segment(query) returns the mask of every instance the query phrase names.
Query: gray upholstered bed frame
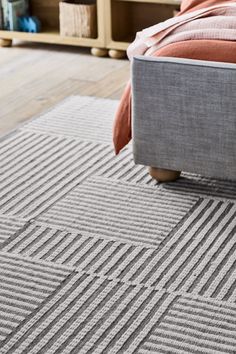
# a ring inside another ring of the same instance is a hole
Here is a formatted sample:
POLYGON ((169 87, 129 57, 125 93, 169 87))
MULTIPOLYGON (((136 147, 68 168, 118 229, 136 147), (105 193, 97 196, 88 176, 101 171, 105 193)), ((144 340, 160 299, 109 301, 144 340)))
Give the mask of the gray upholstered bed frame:
POLYGON ((133 138, 134 158, 136 163, 161 168, 173 170, 181 170, 198 173, 203 175, 217 178, 236 179, 236 64, 203 61, 174 58, 167 58, 135 57, 132 66, 133 118, 133 138))

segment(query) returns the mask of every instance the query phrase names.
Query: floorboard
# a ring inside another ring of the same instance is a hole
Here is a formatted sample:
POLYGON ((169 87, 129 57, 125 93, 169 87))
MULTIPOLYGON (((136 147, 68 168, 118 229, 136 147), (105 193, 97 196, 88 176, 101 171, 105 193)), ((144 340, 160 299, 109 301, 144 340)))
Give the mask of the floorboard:
POLYGON ((108 58, 98 58, 91 55, 87 48, 17 42, 10 48, 0 48, 0 134, 3 134, 13 129, 19 124, 48 109, 68 96, 75 94, 102 97, 115 99, 119 99, 129 77, 130 66, 128 60, 116 60, 108 58))

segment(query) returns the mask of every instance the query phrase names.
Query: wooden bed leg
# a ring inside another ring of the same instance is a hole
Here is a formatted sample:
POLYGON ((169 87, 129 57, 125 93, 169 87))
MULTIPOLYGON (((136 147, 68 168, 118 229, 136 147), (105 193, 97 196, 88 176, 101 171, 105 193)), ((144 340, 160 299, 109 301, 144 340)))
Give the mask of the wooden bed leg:
POLYGON ((169 182, 174 181, 178 178, 180 177, 181 171, 178 171, 163 169, 153 167, 149 167, 149 174, 155 179, 159 182, 169 182))
POLYGON ((6 39, 0 38, 0 47, 11 47, 12 45, 12 39, 6 39))

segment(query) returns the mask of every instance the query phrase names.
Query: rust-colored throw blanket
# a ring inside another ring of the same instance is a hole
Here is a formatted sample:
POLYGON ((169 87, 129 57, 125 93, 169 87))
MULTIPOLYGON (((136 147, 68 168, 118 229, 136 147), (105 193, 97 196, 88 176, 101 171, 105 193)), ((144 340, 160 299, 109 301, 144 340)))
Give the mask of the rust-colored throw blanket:
MULTIPOLYGON (((215 61, 236 63, 236 34, 235 27, 236 1, 202 0, 183 0, 181 6, 181 11, 177 18, 171 20, 171 27, 164 23, 167 28, 153 36, 155 29, 153 25, 150 29, 144 30, 144 35, 139 36, 129 48, 128 54, 132 59, 132 55, 140 54, 149 55, 160 57, 179 57, 184 58, 215 61), (202 31, 195 31, 198 27, 197 21, 207 25, 208 32, 203 25, 202 31), (224 23, 224 31, 219 31, 223 19, 224 23), (213 32, 215 27, 218 32, 213 32), (141 43, 139 40, 140 36, 142 38, 141 43), (209 22, 211 29, 209 33, 209 22), (221 6, 226 4, 225 8, 221 6), (216 20, 214 25, 214 17, 216 20), (196 13, 198 16, 196 20, 196 13), (205 11, 203 16, 203 10, 205 11)), ((113 137, 115 152, 118 153, 131 140, 131 90, 130 83, 128 83, 121 99, 116 115, 113 130, 113 137)))

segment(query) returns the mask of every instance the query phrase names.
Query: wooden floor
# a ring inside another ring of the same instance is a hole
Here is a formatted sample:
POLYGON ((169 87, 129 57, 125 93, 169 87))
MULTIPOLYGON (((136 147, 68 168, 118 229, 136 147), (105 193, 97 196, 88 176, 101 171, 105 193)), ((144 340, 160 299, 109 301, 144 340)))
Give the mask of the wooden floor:
POLYGON ((13 129, 19 124, 53 106, 66 97, 75 94, 102 97, 108 97, 114 99, 119 99, 129 77, 129 64, 128 60, 116 60, 108 58, 99 58, 91 56, 89 49, 75 47, 71 47, 25 43, 18 43, 9 48, 0 48, 0 135, 13 129))

